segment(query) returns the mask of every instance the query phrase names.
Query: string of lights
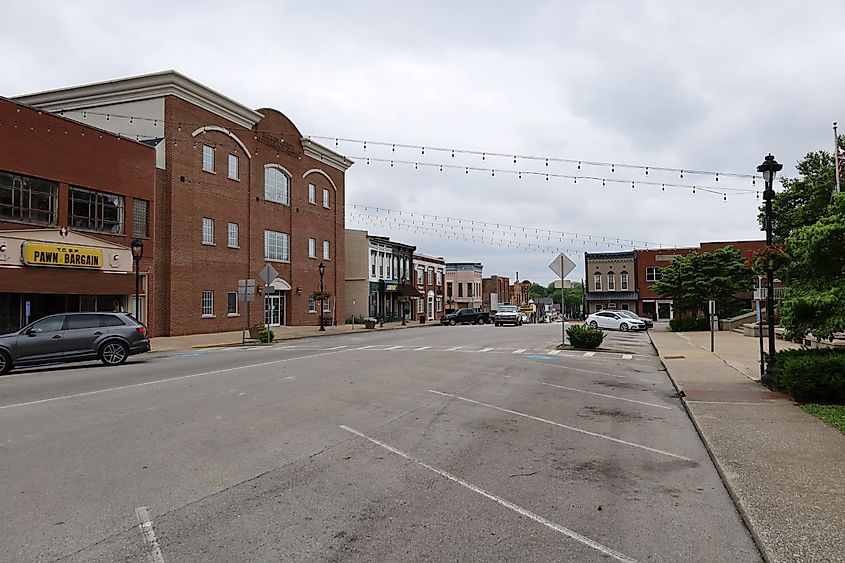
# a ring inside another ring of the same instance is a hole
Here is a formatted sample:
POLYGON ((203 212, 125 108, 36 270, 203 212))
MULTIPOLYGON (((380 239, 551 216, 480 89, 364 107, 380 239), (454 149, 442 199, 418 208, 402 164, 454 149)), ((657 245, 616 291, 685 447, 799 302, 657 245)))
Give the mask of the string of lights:
POLYGON ((694 195, 698 191, 721 196, 727 202, 728 191, 734 194, 758 194, 756 190, 740 188, 706 186, 687 184, 680 184, 669 182, 658 182, 646 180, 638 180, 580 175, 573 175, 549 172, 511 170, 449 164, 388 159, 358 156, 350 156, 349 158, 371 164, 371 162, 388 163, 393 167, 398 164, 413 166, 416 170, 420 167, 438 168, 441 172, 445 169, 463 170, 467 175, 471 172, 479 172, 488 173, 494 177, 498 174, 516 176, 521 179, 525 176, 543 177, 547 180, 552 178, 572 180, 575 185, 579 180, 600 183, 605 188, 609 183, 628 185, 633 189, 640 185, 660 187, 663 192, 666 188, 691 190, 694 195))
POLYGON ((410 211, 396 210, 378 207, 347 203, 345 207, 362 216, 382 217, 386 219, 402 221, 403 217, 411 219, 403 222, 410 224, 415 220, 422 224, 429 224, 451 229, 475 229, 481 232, 492 232, 498 234, 507 234, 512 233, 517 236, 533 236, 548 239, 566 239, 578 241, 600 242, 610 245, 626 247, 631 246, 658 247, 667 246, 662 243, 628 239, 607 235, 599 235, 567 232, 528 226, 452 217, 410 211))
MULTIPOLYGON (((579 171, 585 166, 609 168, 611 173, 615 173, 617 168, 642 171, 646 177, 652 172, 667 172, 677 174, 682 179, 686 176, 712 176, 717 183, 723 178, 731 178, 750 179, 754 187, 759 175, 722 171, 704 170, 639 164, 545 156, 470 149, 450 148, 438 146, 357 139, 335 136, 313 135, 304 135, 305 139, 334 142, 335 147, 340 148, 340 142, 359 145, 366 151, 368 146, 389 147, 393 153, 398 149, 419 151, 422 156, 426 151, 450 154, 453 158, 459 155, 479 157, 483 160, 490 158, 510 158, 515 166, 519 160, 542 163, 546 168, 552 163, 576 164, 579 171)), ((155 128, 164 123, 163 119, 132 115, 81 110, 82 118, 87 119, 88 115, 102 117, 109 121, 113 118, 128 120, 130 124, 135 121, 152 123, 155 128)), ((278 137, 302 138, 298 134, 251 129, 256 138, 259 134, 268 134, 278 137)), ((201 127, 207 123, 180 122, 176 123, 179 130, 182 125, 192 127, 201 127)), ((63 117, 65 110, 54 111, 63 117)), ((727 188, 720 188, 717 192, 722 193, 727 188)), ((72 110, 78 114, 80 110, 72 110)))
POLYGON ((582 253, 586 251, 582 248, 578 249, 562 245, 541 244, 509 239, 501 239, 478 235, 454 233, 433 227, 418 225, 395 223, 385 220, 372 220, 356 214, 349 214, 347 220, 365 225, 388 229, 398 229, 421 234, 425 236, 434 237, 484 245, 494 246, 498 248, 505 247, 540 253, 555 253, 565 250, 571 252, 582 253))

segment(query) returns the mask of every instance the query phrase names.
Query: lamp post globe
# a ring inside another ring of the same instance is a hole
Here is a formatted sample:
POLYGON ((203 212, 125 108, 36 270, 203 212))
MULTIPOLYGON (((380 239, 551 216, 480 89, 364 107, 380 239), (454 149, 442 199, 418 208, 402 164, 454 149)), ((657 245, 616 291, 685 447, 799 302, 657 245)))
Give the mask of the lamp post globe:
POLYGON ((318 266, 319 273, 320 277, 320 308, 319 312, 320 320, 320 324, 319 331, 325 331, 323 312, 324 312, 324 278, 325 264, 321 261, 318 266))
MULTIPOLYGON (((761 383, 771 387, 776 357, 774 323, 775 318, 774 311, 774 272, 771 262, 767 261, 766 265, 767 283, 766 305, 767 313, 768 347, 768 359, 761 383)), ((772 227, 773 213, 772 206, 774 195, 774 180, 778 172, 783 168, 782 164, 778 163, 773 155, 769 154, 764 158, 764 162, 756 168, 762 174, 765 185, 764 197, 765 207, 765 229, 767 250, 772 246, 772 227)), ((762 319, 760 328, 762 332, 762 319)))
POLYGON ((139 239, 135 239, 131 242, 130 247, 133 258, 135 274, 135 317, 138 322, 140 322, 140 305, 139 301, 140 287, 140 274, 139 270, 140 262, 143 256, 144 246, 143 242, 139 239))

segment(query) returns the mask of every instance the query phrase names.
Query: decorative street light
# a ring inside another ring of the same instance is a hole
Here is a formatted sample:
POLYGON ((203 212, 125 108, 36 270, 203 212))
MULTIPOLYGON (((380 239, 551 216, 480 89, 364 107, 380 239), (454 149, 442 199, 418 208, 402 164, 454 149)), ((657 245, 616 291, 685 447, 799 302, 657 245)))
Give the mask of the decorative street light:
MULTIPOLYGON (((769 357, 761 382, 767 386, 772 386, 775 360, 774 305, 774 272, 772 262, 768 259, 765 264, 767 276, 767 294, 766 298, 769 357)), ((774 155, 770 154, 765 158, 763 163, 757 167, 757 171, 763 174, 765 185, 764 197, 765 205, 765 227, 767 251, 772 247, 772 221, 773 217, 772 206, 774 195, 773 185, 776 174, 784 167, 776 161, 774 155)), ((762 332, 762 321, 760 328, 762 332)))
POLYGON ((135 276, 135 317, 138 322, 141 322, 140 313, 140 304, 139 300, 140 286, 140 274, 139 270, 140 262, 143 256, 144 246, 143 241, 135 238, 131 243, 130 247, 134 262, 135 276))
POLYGON ((320 319, 320 326, 319 331, 325 331, 323 312, 324 314, 324 298, 325 300, 323 280, 324 278, 325 265, 322 261, 318 266, 320 278, 320 313, 319 311, 320 319))

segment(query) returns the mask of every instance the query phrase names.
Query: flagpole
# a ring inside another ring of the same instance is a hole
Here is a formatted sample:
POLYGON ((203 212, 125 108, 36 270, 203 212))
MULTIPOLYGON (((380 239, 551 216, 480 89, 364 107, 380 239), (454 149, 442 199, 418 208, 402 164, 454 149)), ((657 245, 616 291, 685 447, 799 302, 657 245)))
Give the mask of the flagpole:
POLYGON ((835 176, 836 182, 835 189, 835 193, 840 193, 840 151, 838 145, 838 141, 837 122, 833 122, 834 142, 834 154, 835 176))

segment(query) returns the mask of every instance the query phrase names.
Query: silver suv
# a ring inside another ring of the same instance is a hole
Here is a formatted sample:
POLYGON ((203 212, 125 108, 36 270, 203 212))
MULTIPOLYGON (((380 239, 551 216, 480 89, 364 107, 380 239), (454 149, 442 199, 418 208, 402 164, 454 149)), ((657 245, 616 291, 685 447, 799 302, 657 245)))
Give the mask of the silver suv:
POLYGON ((16 332, 0 336, 0 376, 8 373, 12 368, 49 363, 80 361, 99 359, 106 365, 119 365, 125 362, 129 355, 150 351, 150 344, 147 328, 127 313, 93 313, 69 313, 53 315, 42 318, 16 332))

